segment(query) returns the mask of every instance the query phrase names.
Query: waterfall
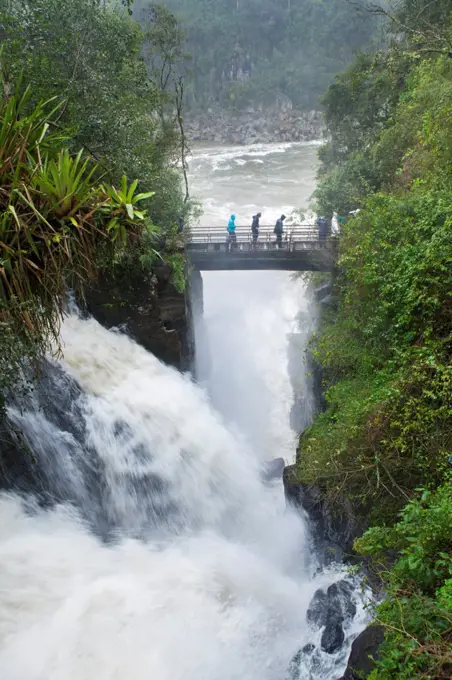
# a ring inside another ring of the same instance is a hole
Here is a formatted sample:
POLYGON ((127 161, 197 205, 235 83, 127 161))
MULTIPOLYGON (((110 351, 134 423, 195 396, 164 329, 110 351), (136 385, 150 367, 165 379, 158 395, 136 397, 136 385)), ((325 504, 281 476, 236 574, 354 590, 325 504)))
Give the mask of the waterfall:
MULTIPOLYGON (((289 342, 300 388, 296 416, 304 426, 313 413, 302 354, 310 331, 309 319, 294 323, 297 314, 309 314, 303 289, 285 273, 223 273, 204 275, 205 321, 202 356, 211 355, 200 384, 164 365, 122 333, 105 330, 92 319, 66 318, 62 328, 62 358, 49 358, 32 393, 17 396, 8 405, 8 419, 25 437, 34 462, 24 462, 26 485, 17 477, 15 488, 0 495, 0 680, 336 680, 343 674, 350 645, 366 620, 359 592, 339 564, 324 568, 316 562, 305 518, 286 505, 281 482, 263 483, 261 465, 273 457, 293 461, 297 439, 289 424, 294 398, 288 367, 289 342), (344 620, 339 627, 345 640, 329 653, 322 649, 327 601, 344 620)), ((303 206, 314 188, 316 147, 290 144, 221 149, 199 149, 190 162, 193 190, 203 202, 205 223, 224 224, 232 209, 244 225, 259 208, 269 225, 281 214, 303 206)))
MULTIPOLYGON (((10 493, 0 495, 0 660, 1 680, 111 680, 129 677, 138 680, 233 680, 274 680, 284 678, 292 658, 303 646, 317 644, 320 633, 307 623, 306 612, 316 590, 327 587, 342 576, 340 570, 316 571, 303 518, 286 506, 281 489, 261 482, 259 460, 245 438, 231 432, 211 405, 206 392, 172 368, 166 367, 124 334, 103 329, 94 319, 83 320, 72 314, 62 328, 63 358, 51 362, 37 391, 9 408, 9 417, 23 431, 36 458, 36 472, 49 492, 45 503, 10 493)), ((301 678, 336 678, 347 654, 345 646, 339 656, 319 652, 315 664, 303 657, 301 678)), ((354 619, 345 631, 351 639, 358 624, 354 619)))

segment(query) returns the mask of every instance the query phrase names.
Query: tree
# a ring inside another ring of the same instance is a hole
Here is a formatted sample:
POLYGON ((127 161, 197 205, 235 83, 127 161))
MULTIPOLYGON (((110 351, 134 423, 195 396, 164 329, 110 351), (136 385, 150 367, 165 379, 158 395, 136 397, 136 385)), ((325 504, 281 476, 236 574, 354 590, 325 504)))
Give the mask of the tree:
MULTIPOLYGON (((178 167, 181 152, 179 130, 176 119, 164 120, 161 115, 162 105, 175 106, 176 92, 164 89, 150 72, 143 57, 143 50, 151 51, 149 40, 151 25, 147 26, 148 36, 134 19, 109 2, 85 0, 6 0, 0 0, 0 16, 5 36, 4 53, 10 77, 13 81, 21 70, 31 86, 35 99, 48 99, 54 96, 64 96, 66 101, 57 123, 73 130, 73 143, 88 150, 104 167, 113 181, 118 181, 125 171, 130 178, 139 178, 143 191, 156 190, 156 200, 149 206, 154 222, 165 228, 171 228, 183 210, 183 197, 180 190, 180 174, 178 167)), ((170 51, 166 41, 169 37, 158 22, 168 21, 168 16, 156 12, 151 20, 154 39, 160 30, 160 39, 152 48, 154 56, 160 54, 171 61, 176 50, 174 35, 170 51)))
MULTIPOLYGON (((261 104, 273 104, 279 94, 290 98, 297 107, 310 108, 317 106, 320 94, 325 90, 336 71, 346 66, 355 51, 368 43, 375 30, 376 21, 364 16, 342 0, 247 0, 239 3, 235 0, 167 0, 166 3, 177 16, 186 35, 186 49, 191 58, 191 75, 186 81, 187 103, 193 109, 202 109, 213 104, 239 108, 261 104)), ((147 0, 135 0, 134 12, 138 17, 147 0)))

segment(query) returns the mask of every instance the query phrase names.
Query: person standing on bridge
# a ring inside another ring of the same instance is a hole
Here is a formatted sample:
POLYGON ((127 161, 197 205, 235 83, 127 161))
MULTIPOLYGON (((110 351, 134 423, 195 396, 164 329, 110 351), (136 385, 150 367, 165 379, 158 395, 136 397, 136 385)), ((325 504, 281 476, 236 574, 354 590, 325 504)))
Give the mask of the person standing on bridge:
POLYGON ((328 229, 329 227, 328 218, 324 216, 322 216, 317 218, 317 223, 319 236, 319 240, 323 242, 325 241, 328 235, 328 229))
POLYGON ((276 236, 276 244, 278 248, 282 248, 282 238, 284 227, 284 221, 287 217, 283 214, 277 221, 275 225, 274 232, 276 236))
POLYGON ((259 211, 252 219, 252 225, 251 227, 253 243, 253 247, 256 247, 257 245, 258 238, 259 234, 259 226, 260 226, 259 222, 261 215, 259 211))
POLYGON ((235 222, 236 216, 235 214, 231 215, 231 216, 229 220, 227 229, 228 233, 228 239, 229 249, 232 250, 232 249, 235 245, 237 240, 236 237, 236 227, 235 222))

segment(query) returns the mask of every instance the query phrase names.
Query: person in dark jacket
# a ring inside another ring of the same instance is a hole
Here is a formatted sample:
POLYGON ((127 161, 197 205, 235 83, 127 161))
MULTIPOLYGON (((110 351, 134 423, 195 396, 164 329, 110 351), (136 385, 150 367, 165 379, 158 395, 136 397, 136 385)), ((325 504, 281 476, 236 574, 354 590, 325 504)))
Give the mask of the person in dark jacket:
POLYGON ((324 242, 328 235, 328 233, 329 225, 328 220, 329 219, 324 216, 322 216, 317 218, 317 223, 319 236, 319 240, 324 242))
POLYGON ((284 221, 287 217, 285 215, 281 215, 281 216, 277 221, 275 225, 274 232, 276 236, 276 244, 278 248, 282 248, 282 238, 284 226, 284 221))
POLYGON ((259 222, 261 215, 260 211, 257 214, 253 216, 252 221, 251 230, 252 232, 253 246, 256 247, 258 239, 259 233, 259 226, 260 226, 259 222))

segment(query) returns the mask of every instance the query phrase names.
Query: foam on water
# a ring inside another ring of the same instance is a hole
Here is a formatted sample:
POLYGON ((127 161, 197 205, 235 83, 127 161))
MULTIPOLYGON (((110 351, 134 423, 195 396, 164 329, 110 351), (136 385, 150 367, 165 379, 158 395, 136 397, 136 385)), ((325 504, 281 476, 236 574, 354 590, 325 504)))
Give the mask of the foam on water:
MULTIPOLYGON (((313 579, 302 519, 275 499, 274 489, 261 484, 256 458, 240 439, 235 438, 212 409, 204 392, 173 369, 167 368, 124 335, 105 330, 93 320, 81 320, 72 315, 63 325, 64 352, 63 367, 79 382, 87 396, 81 396, 88 446, 103 461, 105 490, 118 526, 117 542, 107 545, 97 539, 70 506, 25 512, 17 497, 2 495, 0 503, 0 662, 2 680, 106 680, 121 679, 200 680, 244 678, 251 680, 281 678, 294 652, 314 635, 306 625, 305 612, 316 587, 339 578, 338 572, 313 579), (155 527, 155 517, 146 516, 146 496, 153 493, 146 485, 132 495, 128 482, 130 477, 146 480, 151 475, 162 480, 167 497, 182 519, 176 531, 146 532, 146 524, 155 527), (118 436, 118 422, 127 423, 130 437, 118 436), (142 530, 142 540, 127 538, 142 530)), ((46 465, 46 451, 41 450, 39 464, 46 465)), ((77 472, 65 466, 67 476, 77 472)))
MULTIPOLYGON (((305 615, 314 592, 344 577, 340 566, 318 572, 303 517, 286 507, 280 482, 268 487, 259 479, 262 462, 278 455, 292 461, 296 442, 288 421, 294 400, 287 367, 288 333, 301 333, 300 359, 310 326, 295 323, 300 310, 309 315, 303 284, 282 273, 242 273, 232 278, 213 273, 205 277, 205 316, 213 366, 204 388, 161 363, 124 335, 103 329, 94 321, 71 316, 62 324, 63 358, 56 365, 44 405, 36 396, 9 410, 10 418, 23 431, 36 458, 37 469, 47 472, 60 504, 46 509, 10 494, 0 495, 0 679, 10 680, 286 680, 291 658, 307 643, 317 644, 315 655, 304 655, 292 680, 334 680, 342 674, 350 644, 366 619, 357 596, 358 616, 345 624, 346 643, 335 656, 318 650, 321 631, 310 629, 305 615)), ((268 221, 304 205, 314 178, 312 145, 283 144, 198 150, 190 164, 196 192, 205 205, 204 225, 228 217, 233 210, 246 221, 259 207, 268 221), (300 180, 298 185, 280 182, 283 177, 300 180)))

